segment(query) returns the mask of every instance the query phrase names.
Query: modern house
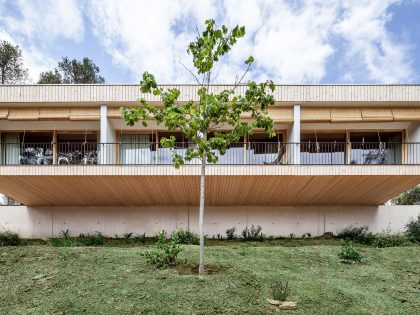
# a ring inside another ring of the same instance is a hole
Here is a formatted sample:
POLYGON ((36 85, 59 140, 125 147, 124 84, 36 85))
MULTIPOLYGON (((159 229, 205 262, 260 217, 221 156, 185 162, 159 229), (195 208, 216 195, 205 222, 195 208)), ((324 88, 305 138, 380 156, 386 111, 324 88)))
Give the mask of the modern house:
MULTIPOLYGON (((326 232, 334 232, 348 225, 368 225, 373 232, 385 230, 400 231, 409 218, 420 213, 420 206, 398 206, 384 205, 388 200, 420 183, 420 85, 278 85, 275 90, 276 104, 268 110, 275 123, 276 137, 270 138, 259 130, 231 146, 218 163, 207 167, 205 231, 208 236, 225 235, 226 229, 235 226, 239 231, 249 225, 261 225, 265 233, 274 235, 305 234, 320 235, 326 232)), ((0 211, 0 230, 14 230, 26 237, 52 237, 67 229, 74 235, 99 231, 110 236, 131 232, 153 234, 162 229, 169 231, 179 228, 198 231, 199 165, 193 162, 176 170, 171 164, 171 151, 160 146, 160 139, 171 134, 177 138, 177 151, 182 154, 190 144, 180 133, 171 133, 151 121, 147 128, 139 124, 132 128, 125 125, 119 114, 120 106, 137 106, 137 98, 144 97, 151 102, 159 103, 159 99, 151 95, 141 95, 138 85, 0 85, 0 128, 1 138, 0 193, 5 196, 0 211)), ((197 100, 197 85, 176 85, 181 91, 181 101, 197 100)), ((214 91, 225 89, 224 85, 212 85, 214 91)), ((240 86, 236 93, 244 93, 245 87, 240 86)))

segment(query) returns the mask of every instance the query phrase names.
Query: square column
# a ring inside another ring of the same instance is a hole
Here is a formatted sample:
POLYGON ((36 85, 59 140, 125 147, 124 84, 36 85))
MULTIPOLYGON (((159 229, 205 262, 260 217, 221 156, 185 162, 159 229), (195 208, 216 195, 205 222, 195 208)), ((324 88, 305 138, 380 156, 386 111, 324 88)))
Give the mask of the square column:
POLYGON ((288 130, 288 137, 287 141, 288 143, 288 164, 300 164, 300 147, 301 121, 300 104, 295 104, 293 107, 293 123, 288 130))
POLYGON ((99 154, 100 159, 99 164, 115 164, 116 158, 116 146, 115 131, 110 122, 107 116, 107 105, 103 104, 100 108, 100 144, 98 144, 98 148, 99 154))

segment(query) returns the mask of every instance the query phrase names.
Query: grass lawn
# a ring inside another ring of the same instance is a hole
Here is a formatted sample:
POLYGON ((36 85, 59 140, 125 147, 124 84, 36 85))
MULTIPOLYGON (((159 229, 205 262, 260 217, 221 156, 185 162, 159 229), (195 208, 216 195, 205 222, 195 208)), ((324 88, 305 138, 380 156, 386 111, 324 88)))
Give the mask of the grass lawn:
MULTIPOLYGON (((340 247, 334 242, 307 241, 301 244, 260 243, 214 242, 206 251, 207 262, 215 272, 202 279, 190 274, 188 266, 178 269, 154 270, 140 254, 147 246, 129 247, 117 246, 58 248, 42 245, 31 245, 16 247, 0 247, 0 314, 248 314, 288 313, 293 314, 420 314, 420 245, 379 249, 370 247, 361 248, 367 258, 362 264, 347 265, 340 262, 337 256, 340 247), (266 302, 269 292, 269 284, 274 279, 284 279, 289 281, 291 292, 289 300, 298 301, 298 311, 280 311, 266 302)), ((198 254, 198 246, 188 245, 180 256, 187 264, 195 265, 198 254)))

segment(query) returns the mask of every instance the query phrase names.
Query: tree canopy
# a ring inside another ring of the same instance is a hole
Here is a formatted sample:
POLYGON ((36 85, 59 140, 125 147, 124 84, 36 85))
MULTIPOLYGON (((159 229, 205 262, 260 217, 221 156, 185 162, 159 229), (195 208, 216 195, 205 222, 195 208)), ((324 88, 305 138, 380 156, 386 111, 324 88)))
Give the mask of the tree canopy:
POLYGON ((417 186, 401 194, 394 199, 395 203, 398 205, 413 205, 419 202, 420 202, 420 186, 417 186))
MULTIPOLYGON (((238 82, 231 88, 216 93, 210 92, 210 75, 214 65, 223 55, 227 53, 240 37, 245 36, 245 28, 236 26, 230 33, 224 25, 221 29, 216 29, 213 19, 206 21, 207 27, 202 36, 189 45, 188 51, 193 57, 193 61, 199 75, 203 75, 198 92, 199 102, 191 100, 183 104, 178 102, 180 91, 176 88, 164 90, 158 86, 152 74, 145 72, 140 83, 140 89, 142 93, 150 93, 161 98, 163 108, 145 102, 144 98, 140 99, 140 107, 127 107, 122 109, 122 115, 128 125, 132 126, 139 121, 145 126, 150 118, 154 119, 158 124, 164 124, 169 131, 181 131, 185 137, 192 143, 183 157, 173 150, 172 154, 174 166, 178 168, 186 162, 197 158, 204 159, 209 163, 217 163, 218 159, 216 151, 223 155, 231 143, 237 141, 242 137, 253 133, 256 128, 265 130, 270 136, 274 136, 273 123, 267 112, 268 106, 274 104, 274 97, 270 92, 274 92, 274 85, 272 81, 268 81, 258 84, 253 81, 247 82, 247 89, 244 95, 236 95, 235 91, 242 82, 238 82), (240 118, 243 114, 250 116, 250 122, 240 118), (214 135, 207 140, 207 133, 211 133, 214 135), (230 131, 221 133, 221 127, 230 131)), ((162 138, 161 143, 164 148, 175 148, 175 137, 171 136, 170 138, 162 138)), ((248 72, 254 60, 252 56, 245 61, 248 72)))
POLYGON ((141 97, 139 107, 128 107, 122 108, 122 116, 128 126, 133 126, 140 121, 145 127, 152 118, 159 125, 163 124, 169 131, 180 131, 189 142, 188 148, 185 154, 180 154, 176 151, 177 146, 175 136, 161 138, 162 147, 172 149, 172 157, 173 165, 177 168, 195 159, 201 161, 199 222, 200 246, 199 274, 204 275, 204 224, 205 172, 207 163, 217 163, 218 159, 217 152, 223 156, 231 143, 238 141, 242 137, 253 133, 255 129, 265 130, 270 136, 274 136, 273 121, 268 114, 268 106, 274 104, 274 98, 272 94, 275 88, 274 84, 271 80, 258 84, 252 80, 247 82, 245 93, 236 93, 238 87, 242 84, 242 80, 250 69, 254 61, 252 56, 245 61, 246 70, 239 80, 231 87, 223 90, 211 89, 210 83, 213 68, 241 37, 245 36, 245 27, 235 26, 231 31, 225 25, 218 29, 214 20, 207 20, 205 30, 197 36, 196 40, 190 43, 187 51, 192 57, 196 73, 187 68, 198 84, 198 100, 192 99, 186 102, 179 102, 180 90, 176 88, 165 89, 157 85, 154 75, 145 71, 140 82, 140 89, 142 93, 150 93, 159 98, 163 106, 157 106, 148 102, 141 97))
POLYGON ((104 78, 100 74, 100 68, 90 59, 86 57, 81 61, 74 59, 71 60, 67 57, 63 57, 62 61, 58 63, 58 67, 51 71, 42 72, 39 79, 38 84, 95 84, 100 83, 100 84, 105 82, 104 78))
POLYGON ((4 40, 0 40, 0 74, 1 84, 9 84, 24 83, 28 78, 28 70, 24 67, 23 62, 22 52, 18 45, 15 46, 8 42, 4 40))

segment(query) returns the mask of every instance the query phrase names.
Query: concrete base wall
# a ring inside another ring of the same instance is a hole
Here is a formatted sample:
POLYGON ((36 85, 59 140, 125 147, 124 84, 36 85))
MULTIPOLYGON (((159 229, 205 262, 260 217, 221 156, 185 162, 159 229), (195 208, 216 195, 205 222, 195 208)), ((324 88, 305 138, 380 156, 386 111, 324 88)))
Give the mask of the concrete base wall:
MULTIPOLYGON (((145 233, 149 236, 156 234, 160 229, 170 232, 176 229, 189 229, 194 232, 198 232, 198 207, 178 206, 126 207, 75 206, 50 207, 0 206, 0 231, 8 230, 18 232, 22 237, 31 238, 56 237, 61 231, 69 229, 71 235, 76 236, 83 233, 101 232, 108 236, 122 235, 126 233, 145 233)), ((325 232, 335 232, 349 225, 358 226, 368 225, 371 232, 381 232, 388 230, 395 233, 402 232, 410 217, 416 217, 420 212, 420 206, 388 206, 306 206, 302 207, 286 206, 263 206, 259 207, 251 206, 232 206, 206 207, 205 218, 205 233, 210 237, 220 234, 224 237, 226 229, 235 226, 239 234, 246 226, 255 225, 261 225, 265 234, 277 236, 287 236, 293 232, 297 237, 309 232, 313 236, 321 235, 325 232)))

